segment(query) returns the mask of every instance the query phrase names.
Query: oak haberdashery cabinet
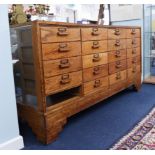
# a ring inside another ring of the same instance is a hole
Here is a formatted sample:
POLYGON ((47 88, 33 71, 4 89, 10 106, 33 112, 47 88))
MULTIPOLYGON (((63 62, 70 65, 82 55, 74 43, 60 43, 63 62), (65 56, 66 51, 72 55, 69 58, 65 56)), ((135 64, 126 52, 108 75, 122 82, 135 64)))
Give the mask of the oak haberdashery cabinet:
MULTIPOLYGON (((19 67, 18 80, 20 74, 20 84, 18 84, 22 91, 22 100, 18 101, 18 112, 19 116, 22 120, 26 120, 39 140, 47 144, 55 140, 63 128, 67 121, 67 118, 103 100, 113 95, 130 86, 134 86, 139 91, 141 84, 141 27, 125 26, 110 26, 88 25, 55 22, 39 21, 34 21, 24 25, 18 25, 13 27, 16 31, 18 43, 18 48, 19 62, 17 66, 19 67)), ((17 78, 15 74, 15 79, 17 78)))

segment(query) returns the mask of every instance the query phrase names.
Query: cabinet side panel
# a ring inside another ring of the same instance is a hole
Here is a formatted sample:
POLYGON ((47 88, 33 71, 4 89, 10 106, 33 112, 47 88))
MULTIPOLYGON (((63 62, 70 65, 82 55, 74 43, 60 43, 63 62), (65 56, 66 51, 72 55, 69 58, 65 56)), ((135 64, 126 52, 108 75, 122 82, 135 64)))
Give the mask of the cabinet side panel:
POLYGON ((36 90, 37 102, 38 106, 38 110, 44 112, 46 111, 46 105, 44 85, 43 70, 42 58, 41 49, 40 32, 40 28, 38 23, 37 22, 33 22, 32 25, 32 38, 33 54, 34 65, 35 73, 36 90))

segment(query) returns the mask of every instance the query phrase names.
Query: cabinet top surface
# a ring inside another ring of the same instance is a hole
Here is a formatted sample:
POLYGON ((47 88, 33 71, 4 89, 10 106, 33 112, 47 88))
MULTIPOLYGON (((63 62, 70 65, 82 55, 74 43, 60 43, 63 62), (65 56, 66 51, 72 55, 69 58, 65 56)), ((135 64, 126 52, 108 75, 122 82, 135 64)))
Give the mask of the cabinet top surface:
POLYGON ((46 21, 36 20, 34 21, 22 24, 11 25, 10 28, 12 28, 25 27, 30 26, 34 24, 42 26, 51 26, 49 25, 53 26, 51 25, 56 26, 56 25, 59 26, 63 26, 78 27, 98 27, 113 28, 119 27, 122 28, 120 27, 125 28, 132 28, 130 27, 135 28, 142 28, 139 26, 128 26, 112 25, 104 25, 88 24, 82 24, 72 23, 62 22, 46 21))

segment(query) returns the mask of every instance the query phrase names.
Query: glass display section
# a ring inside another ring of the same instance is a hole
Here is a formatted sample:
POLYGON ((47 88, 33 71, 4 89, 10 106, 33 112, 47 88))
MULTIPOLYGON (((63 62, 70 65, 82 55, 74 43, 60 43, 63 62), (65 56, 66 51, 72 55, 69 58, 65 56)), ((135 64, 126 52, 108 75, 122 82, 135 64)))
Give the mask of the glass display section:
POLYGON ((146 83, 150 83, 155 84, 155 5, 144 5, 144 33, 143 52, 144 57, 143 62, 144 66, 143 70, 144 74, 144 82, 146 83))

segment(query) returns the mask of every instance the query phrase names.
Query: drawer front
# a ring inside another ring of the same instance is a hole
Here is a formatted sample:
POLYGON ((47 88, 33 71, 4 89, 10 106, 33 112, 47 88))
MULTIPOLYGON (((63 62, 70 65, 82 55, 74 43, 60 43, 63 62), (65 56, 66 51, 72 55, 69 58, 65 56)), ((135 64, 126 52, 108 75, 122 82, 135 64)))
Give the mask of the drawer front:
POLYGON ((127 59, 127 68, 130 68, 134 65, 140 65, 140 56, 136 56, 138 57, 135 57, 127 59))
POLYGON ((45 94, 48 95, 53 93, 62 91, 68 89, 81 85, 82 81, 82 73, 83 72, 80 71, 76 72, 68 73, 57 76, 52 77, 47 79, 45 79, 45 94))
POLYGON ((108 74, 108 64, 105 65, 97 66, 90 68, 84 69, 83 72, 83 76, 84 82, 90 81, 95 79, 98 78, 105 76, 109 75, 108 74))
POLYGON ((140 55, 140 47, 135 48, 127 49, 127 58, 135 57, 136 56, 140 55))
POLYGON ((89 82, 84 83, 84 93, 85 95, 89 93, 94 92, 101 89, 105 90, 109 89, 108 88, 109 83, 108 85, 109 80, 108 82, 108 77, 103 77, 89 82))
POLYGON ((42 43, 55 42, 73 41, 77 41, 80 40, 80 28, 76 28, 60 27, 54 27, 50 26, 52 27, 42 27, 40 28, 41 32, 41 41, 42 43))
POLYGON ((44 70, 44 74, 45 78, 46 78, 57 75, 70 72, 77 71, 82 69, 81 56, 76 56, 78 57, 74 57, 68 58, 60 59, 48 61, 44 61, 43 64, 44 70))
POLYGON ((141 70, 140 65, 136 65, 138 66, 135 65, 133 66, 131 67, 133 68, 129 68, 128 71, 128 78, 132 78, 136 76, 137 73, 140 73, 141 70))
POLYGON ((118 72, 109 76, 110 85, 112 85, 118 82, 122 81, 126 79, 126 70, 123 71, 119 72, 118 72))
POLYGON ((135 38, 131 39, 127 39, 127 48, 129 48, 140 47, 140 38, 135 38))
POLYGON ((82 41, 93 40, 106 40, 107 38, 107 28, 99 28, 95 27, 97 28, 93 27, 95 28, 83 28, 81 29, 82 35, 82 41))
POLYGON ((109 28, 108 31, 108 39, 115 39, 126 38, 126 29, 120 28, 109 28))
POLYGON ((112 51, 108 53, 108 61, 109 63, 112 62, 124 59, 126 59, 126 49, 122 49, 124 50, 118 50, 112 51))
POLYGON ((126 29, 126 34, 127 38, 140 37, 141 36, 140 33, 140 29, 136 29, 134 28, 132 29, 126 29))
POLYGON ((126 88, 126 80, 122 81, 121 81, 115 84, 110 86, 109 93, 110 97, 111 96, 117 93, 126 88))
POLYGON ((87 68, 99 65, 106 64, 107 64, 108 60, 108 54, 106 53, 94 53, 96 54, 86 55, 82 57, 83 61, 83 68, 87 68))
POLYGON ((102 40, 104 41, 92 41, 82 42, 82 53, 83 55, 95 53, 103 52, 107 51, 107 40, 102 40))
POLYGON ((109 51, 114 50, 125 49, 126 47, 126 40, 124 39, 116 39, 114 40, 108 40, 108 49, 109 51))
POLYGON ((79 42, 67 42, 63 43, 58 43, 46 44, 42 44, 42 52, 43 60, 56 59, 64 58, 69 57, 81 55, 81 43, 79 42))
POLYGON ((110 63, 109 66, 109 74, 113 74, 120 71, 125 70, 127 66, 126 59, 124 60, 118 61, 110 63))

